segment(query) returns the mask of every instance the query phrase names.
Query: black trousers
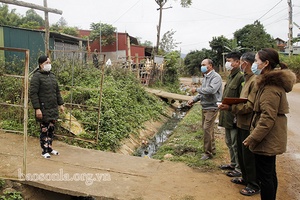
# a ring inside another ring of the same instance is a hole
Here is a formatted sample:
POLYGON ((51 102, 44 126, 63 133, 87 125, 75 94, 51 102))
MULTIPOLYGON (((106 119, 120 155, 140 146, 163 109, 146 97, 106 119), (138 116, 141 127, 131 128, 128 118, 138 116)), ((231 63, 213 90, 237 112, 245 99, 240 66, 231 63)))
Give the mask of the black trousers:
POLYGON ((54 120, 50 122, 44 122, 40 123, 40 143, 42 150, 42 154, 48 153, 52 152, 52 144, 55 127, 55 122, 54 120))
POLYGON ((237 139, 237 147, 238 159, 240 167, 242 173, 242 177, 245 182, 247 185, 246 186, 252 189, 258 190, 259 188, 256 172, 255 159, 254 154, 248 149, 250 148, 245 147, 242 142, 249 136, 250 132, 249 130, 246 130, 238 128, 237 139))
POLYGON ((255 158, 257 175, 260 184, 261 190, 260 194, 261 196, 261 200, 274 200, 276 199, 276 195, 278 184, 277 176, 276 171, 276 156, 267 156, 255 154, 255 158))

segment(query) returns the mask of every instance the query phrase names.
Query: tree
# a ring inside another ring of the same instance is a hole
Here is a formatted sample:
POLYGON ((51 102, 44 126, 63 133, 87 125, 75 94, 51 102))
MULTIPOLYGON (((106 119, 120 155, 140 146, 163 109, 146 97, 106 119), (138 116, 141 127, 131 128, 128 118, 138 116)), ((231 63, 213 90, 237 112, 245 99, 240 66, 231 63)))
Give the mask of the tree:
POLYGON ((36 29, 40 28, 40 24, 37 22, 31 21, 24 24, 22 24, 18 27, 24 28, 31 29, 36 29))
POLYGON ((68 24, 66 20, 65 20, 62 16, 56 24, 61 27, 66 27, 68 24))
POLYGON ((154 44, 150 41, 146 40, 144 42, 140 43, 140 45, 148 47, 152 47, 153 45, 154 44))
POLYGON ((79 34, 78 29, 77 27, 68 27, 67 24, 68 24, 66 20, 62 17, 61 17, 58 22, 57 22, 54 24, 50 26, 50 31, 61 33, 62 33, 78 37, 79 34))
POLYGON ((180 66, 178 61, 180 58, 180 52, 178 51, 173 51, 168 53, 164 56, 165 58, 165 66, 163 79, 163 83, 169 85, 167 84, 171 85, 178 84, 179 82, 179 68, 180 66))
POLYGON ((10 12, 7 4, 3 4, 1 5, 0 6, 0 24, 5 25, 17 27, 22 24, 21 20, 21 16, 18 14, 16 14, 16 9, 12 9, 10 12))
POLYGON ((168 31, 164 34, 160 43, 161 49, 165 52, 170 52, 176 48, 178 44, 181 44, 177 42, 176 42, 173 37, 176 32, 177 31, 170 30, 172 31, 168 31))
POLYGON ((192 4, 192 0, 181 0, 181 6, 184 7, 188 7, 192 4))
POLYGON ((224 53, 229 52, 228 48, 225 47, 229 45, 227 44, 230 44, 230 40, 225 37, 225 36, 222 35, 218 37, 213 37, 212 41, 209 42, 211 48, 214 56, 210 57, 214 62, 216 67, 219 69, 220 68, 218 67, 223 65, 223 57, 224 53))
POLYGON ((267 48, 268 47, 273 48, 276 46, 275 41, 265 30, 263 25, 258 21, 256 21, 252 24, 247 25, 244 27, 234 32, 234 38, 236 38, 237 42, 238 45, 244 48, 248 48, 252 50, 253 51, 257 51, 263 48, 267 48))
POLYGON ((64 27, 61 32, 62 33, 74 36, 78 37, 77 36, 79 35, 78 28, 76 27, 64 27))
POLYGON ((228 45, 224 46, 228 51, 233 52, 241 52, 246 49, 250 49, 248 48, 244 48, 240 46, 238 46, 237 39, 235 38, 230 40, 229 39, 228 45))
POLYGON ((116 28, 109 24, 101 23, 101 22, 99 23, 93 23, 90 25, 91 31, 92 29, 90 36, 93 41, 99 38, 101 32, 101 43, 104 47, 105 46, 109 44, 113 44, 113 41, 114 43, 116 39, 115 36, 116 28))
POLYGON ((196 75, 200 75, 200 70, 201 63, 203 59, 208 58, 212 59, 212 56, 210 56, 214 53, 210 50, 204 48, 200 51, 196 50, 197 51, 192 51, 186 55, 184 62, 186 70, 185 68, 186 75, 187 74, 192 76, 196 75))
POLYGON ((30 28, 31 25, 33 25, 32 29, 36 29, 44 26, 45 24, 44 19, 39 15, 38 15, 34 9, 30 9, 26 11, 25 17, 22 18, 22 23, 21 27, 25 27, 30 28))

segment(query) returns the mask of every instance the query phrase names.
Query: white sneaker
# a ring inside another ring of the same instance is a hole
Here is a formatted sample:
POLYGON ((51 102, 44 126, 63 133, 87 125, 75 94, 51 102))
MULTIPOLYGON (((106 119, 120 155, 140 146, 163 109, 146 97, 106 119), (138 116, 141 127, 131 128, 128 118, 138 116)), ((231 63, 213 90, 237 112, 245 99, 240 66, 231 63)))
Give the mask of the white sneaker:
POLYGON ((46 154, 42 154, 42 158, 43 157, 47 159, 51 157, 49 153, 44 153, 46 154))
POLYGON ((52 149, 51 154, 55 155, 59 155, 59 152, 55 150, 53 150, 52 149))

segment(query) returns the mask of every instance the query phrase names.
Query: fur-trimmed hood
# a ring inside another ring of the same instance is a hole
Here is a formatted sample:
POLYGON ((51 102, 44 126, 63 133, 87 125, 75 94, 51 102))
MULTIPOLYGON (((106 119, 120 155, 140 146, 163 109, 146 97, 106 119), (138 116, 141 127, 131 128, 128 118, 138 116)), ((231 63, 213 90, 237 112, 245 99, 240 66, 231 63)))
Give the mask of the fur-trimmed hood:
POLYGON ((290 70, 285 69, 283 70, 274 70, 265 74, 264 74, 257 76, 256 85, 257 83, 258 88, 260 88, 268 85, 272 85, 282 87, 287 93, 291 91, 293 87, 293 86, 296 82, 296 75, 290 70))

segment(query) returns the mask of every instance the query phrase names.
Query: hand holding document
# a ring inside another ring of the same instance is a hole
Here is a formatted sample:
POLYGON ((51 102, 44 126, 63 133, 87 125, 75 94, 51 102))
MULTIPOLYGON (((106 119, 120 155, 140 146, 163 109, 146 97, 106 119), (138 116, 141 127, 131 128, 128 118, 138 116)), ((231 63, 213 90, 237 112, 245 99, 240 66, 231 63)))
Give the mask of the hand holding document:
POLYGON ((223 99, 222 104, 232 105, 233 104, 246 103, 248 99, 246 98, 239 98, 227 97, 223 99))

